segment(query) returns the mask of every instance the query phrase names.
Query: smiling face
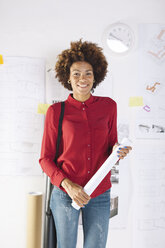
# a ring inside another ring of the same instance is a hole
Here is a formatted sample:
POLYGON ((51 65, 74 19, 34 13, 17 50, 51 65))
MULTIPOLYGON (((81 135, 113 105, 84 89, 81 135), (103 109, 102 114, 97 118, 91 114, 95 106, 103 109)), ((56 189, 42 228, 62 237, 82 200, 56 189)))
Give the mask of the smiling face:
POLYGON ((70 68, 70 75, 69 80, 70 80, 73 91, 73 96, 76 100, 80 101, 84 101, 88 99, 90 96, 90 92, 92 88, 94 80, 94 75, 92 66, 88 63, 84 61, 79 61, 73 63, 70 68))

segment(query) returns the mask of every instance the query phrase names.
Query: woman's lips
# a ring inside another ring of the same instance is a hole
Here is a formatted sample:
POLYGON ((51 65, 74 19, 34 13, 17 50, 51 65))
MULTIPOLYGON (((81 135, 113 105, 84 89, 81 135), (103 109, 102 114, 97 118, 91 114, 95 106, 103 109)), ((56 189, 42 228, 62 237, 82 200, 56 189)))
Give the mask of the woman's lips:
POLYGON ((88 87, 88 85, 78 85, 79 87, 84 88, 88 87))

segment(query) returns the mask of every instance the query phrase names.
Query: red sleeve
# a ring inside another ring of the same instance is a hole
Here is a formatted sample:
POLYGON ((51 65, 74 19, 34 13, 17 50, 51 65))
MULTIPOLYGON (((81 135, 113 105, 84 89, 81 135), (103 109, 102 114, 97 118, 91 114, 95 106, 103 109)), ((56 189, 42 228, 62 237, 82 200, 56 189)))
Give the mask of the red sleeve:
POLYGON ((115 101, 113 101, 113 108, 112 108, 111 109, 110 119, 109 124, 109 140, 110 150, 110 154, 111 154, 113 146, 114 146, 117 141, 118 143, 117 127, 117 105, 115 101), (113 109, 113 111, 111 110, 113 109))
POLYGON ((60 107, 56 114, 55 111, 52 105, 48 108, 46 115, 44 126, 44 130, 42 142, 41 151, 39 162, 43 171, 50 177, 52 184, 57 185, 55 186, 60 187, 61 182, 66 176, 64 172, 54 163, 54 161, 56 150, 56 145, 58 128, 58 124, 60 112, 60 107))

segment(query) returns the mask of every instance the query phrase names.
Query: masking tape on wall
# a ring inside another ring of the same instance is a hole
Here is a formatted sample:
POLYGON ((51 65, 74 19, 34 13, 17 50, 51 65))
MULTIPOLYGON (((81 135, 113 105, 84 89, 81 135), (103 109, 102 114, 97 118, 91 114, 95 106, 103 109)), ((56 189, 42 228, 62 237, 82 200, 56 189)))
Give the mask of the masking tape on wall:
POLYGON ((42 220, 42 193, 40 192, 29 192, 27 198, 27 246, 25 247, 30 248, 41 248, 41 244, 42 220))
POLYGON ((143 106, 144 105, 143 101, 143 97, 141 96, 137 96, 133 97, 130 97, 129 100, 129 106, 132 107, 143 106))
POLYGON ((3 57, 0 53, 0 64, 3 64, 3 57))
POLYGON ((48 107, 49 109, 50 104, 44 104, 40 103, 39 102, 38 107, 37 113, 42 114, 46 114, 48 107))

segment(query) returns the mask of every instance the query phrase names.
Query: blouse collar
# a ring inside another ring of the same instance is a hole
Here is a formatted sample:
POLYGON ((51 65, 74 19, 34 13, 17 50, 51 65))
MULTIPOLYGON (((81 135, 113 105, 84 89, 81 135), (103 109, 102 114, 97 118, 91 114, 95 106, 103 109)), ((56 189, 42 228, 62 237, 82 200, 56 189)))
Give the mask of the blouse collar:
POLYGON ((91 93, 90 98, 83 102, 81 102, 73 98, 73 94, 70 94, 67 99, 67 101, 76 107, 80 108, 81 107, 83 106, 81 105, 89 106, 92 102, 93 104, 94 98, 94 97, 91 93))

